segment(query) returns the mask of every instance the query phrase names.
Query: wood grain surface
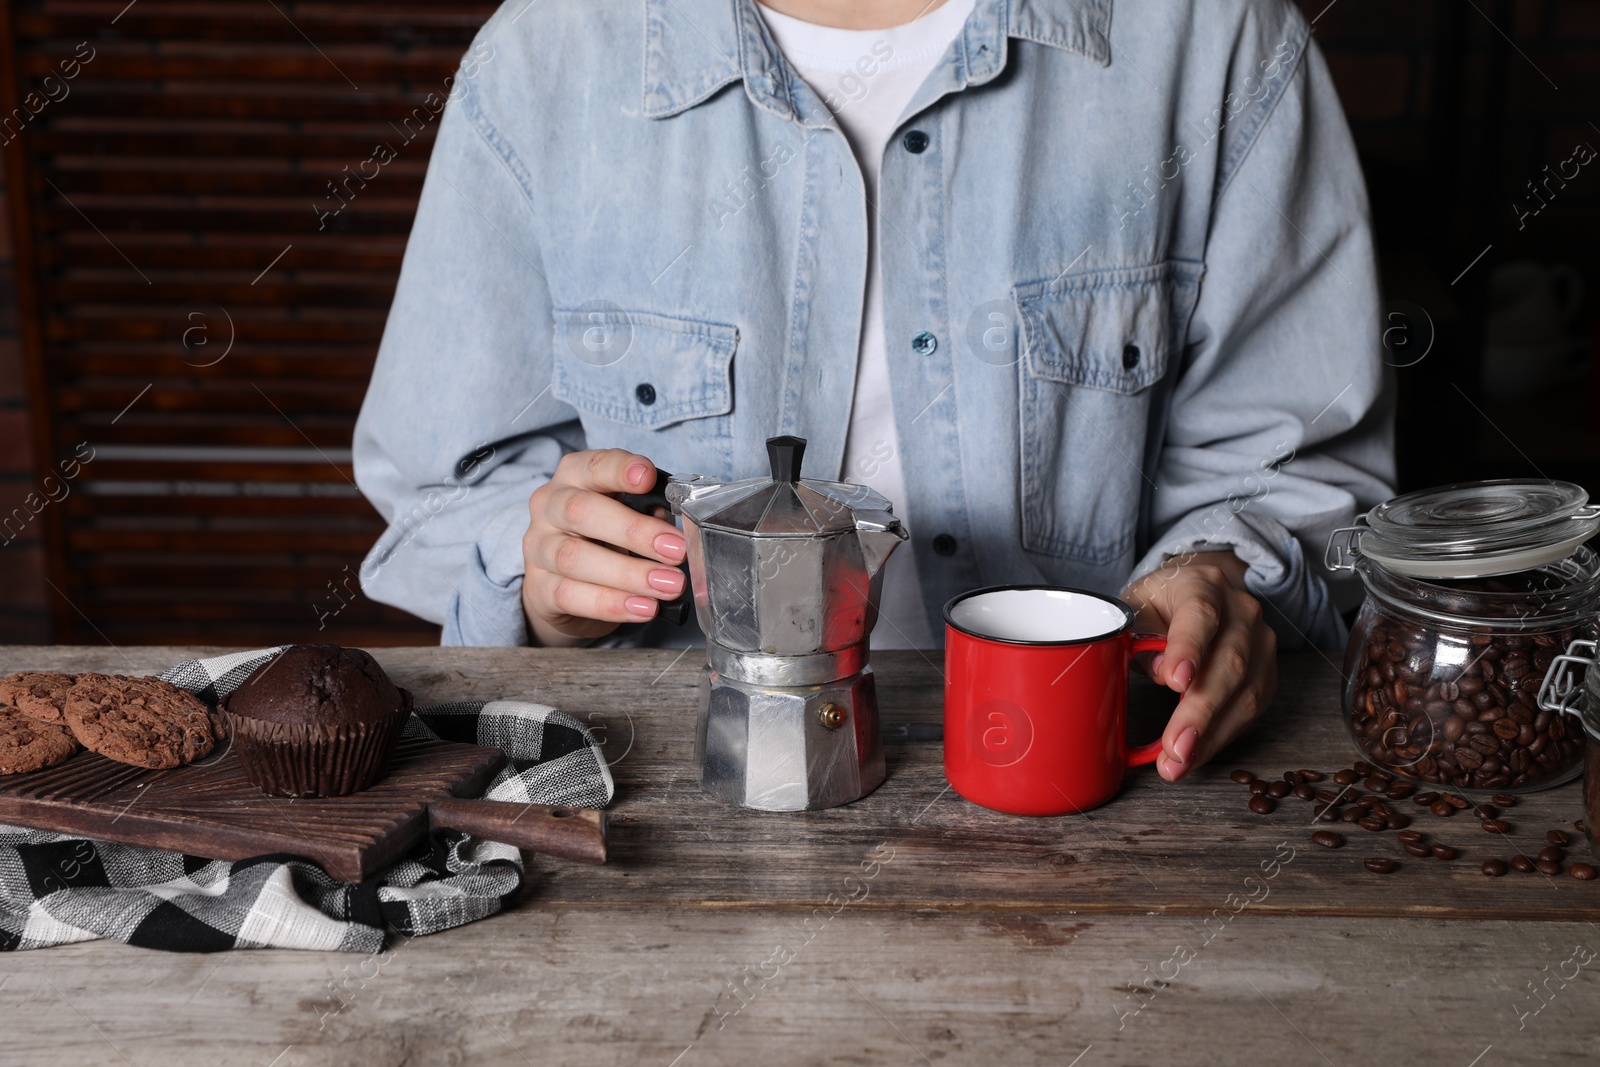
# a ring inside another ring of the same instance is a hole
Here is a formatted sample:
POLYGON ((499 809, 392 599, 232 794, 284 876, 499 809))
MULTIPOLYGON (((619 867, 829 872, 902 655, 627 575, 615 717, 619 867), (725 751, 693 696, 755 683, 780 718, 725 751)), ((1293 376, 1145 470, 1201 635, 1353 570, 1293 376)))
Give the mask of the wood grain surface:
MULTIPOLYGON (((1227 771, 1345 766, 1355 754, 1337 713, 1337 672, 1315 652, 1285 655, 1279 701, 1266 720, 1192 781, 1173 787, 1137 771, 1121 798, 1086 816, 1025 820, 983 811, 943 790, 937 733, 939 669, 913 652, 875 655, 888 738, 889 781, 866 801, 831 812, 772 815, 735 811, 699 797, 690 760, 698 652, 390 649, 374 653, 421 700, 514 696, 554 703, 602 729, 618 782, 609 865, 594 870, 532 856, 529 891, 514 912, 435 937, 397 943, 377 957, 271 951, 182 958, 97 942, 0 958, 0 1009, 9 1012, 6 1058, 20 1063, 249 1064, 590 1064, 820 1063, 1219 1064, 1242 1059, 1342 1064, 1376 1060, 1484 1067, 1595 1055, 1600 883, 1477 873, 1482 857, 1510 852, 1467 819, 1418 818, 1416 826, 1463 849, 1456 862, 1410 860, 1390 835, 1349 830, 1350 846, 1332 853, 1309 845, 1309 810, 1290 798, 1274 816, 1252 816, 1227 771), (1360 859, 1381 853, 1403 860, 1389 877, 1364 872, 1360 859)), ((152 672, 201 649, 0 648, 0 672, 32 667, 152 672)), ((1576 785, 1530 797, 1510 813, 1521 841, 1579 816, 1576 785)), ((1171 700, 1141 688, 1139 738, 1171 700)))

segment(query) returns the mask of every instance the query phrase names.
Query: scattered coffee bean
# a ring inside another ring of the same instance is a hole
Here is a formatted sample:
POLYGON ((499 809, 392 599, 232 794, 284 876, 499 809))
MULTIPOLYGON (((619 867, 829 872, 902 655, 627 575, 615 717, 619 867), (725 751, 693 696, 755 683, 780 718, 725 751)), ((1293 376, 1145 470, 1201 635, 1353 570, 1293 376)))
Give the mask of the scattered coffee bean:
POLYGON ((1356 761, 1351 766, 1352 771, 1359 777, 1363 777, 1370 776, 1374 769, 1372 765, 1363 761, 1356 761))
POLYGON ((1315 832, 1311 836, 1312 842, 1320 846, 1332 849, 1340 848, 1346 843, 1343 836, 1335 832, 1323 830, 1315 832))
POLYGON ((1399 866, 1394 859, 1379 857, 1373 857, 1365 860, 1364 865, 1367 870, 1373 873, 1386 874, 1393 872, 1399 866))
POLYGON ((1535 865, 1536 870, 1540 873, 1549 876, 1554 876, 1560 874, 1562 869, 1559 863, 1545 860, 1538 860, 1535 865))
POLYGON ((1498 817, 1500 813, 1499 809, 1492 805, 1486 804, 1481 804, 1473 807, 1473 813, 1481 819, 1493 819, 1498 817))
POLYGON ((1570 839, 1569 835, 1559 829, 1553 830, 1547 832, 1546 837, 1552 846, 1565 847, 1570 843, 1570 839))
POLYGON ((1432 804, 1440 799, 1440 794, 1436 791, 1424 791, 1416 794, 1412 797, 1413 801, 1418 805, 1427 806, 1432 804))
POLYGON ((1369 816, 1359 820, 1358 825, 1364 829, 1373 832, 1378 832, 1387 829, 1387 824, 1385 820, 1376 816, 1369 816))
POLYGON ((1261 815, 1271 814, 1276 808, 1276 801, 1267 795, 1253 795, 1248 804, 1250 810, 1255 813, 1261 815))
POLYGON ((1283 780, 1292 786, 1300 780, 1298 772, 1293 770, 1286 770, 1282 776, 1283 780))
POLYGON ((1447 861, 1455 859, 1459 853, 1454 847, 1439 843, 1434 843, 1431 848, 1432 854, 1438 859, 1447 861))
POLYGON ((1521 854, 1514 855, 1510 862, 1511 868, 1521 873, 1533 873, 1535 870, 1535 863, 1528 857, 1521 854))
POLYGON ((1258 778, 1252 780, 1249 784, 1248 788, 1251 795, 1253 796, 1266 795, 1268 788, 1268 782, 1258 778))
POLYGON ((1557 846, 1551 845, 1540 849, 1536 856, 1537 860, 1549 862, 1559 862, 1565 858, 1565 851, 1557 846))
POLYGON ((1492 858, 1484 861, 1480 869, 1485 876, 1492 877, 1502 877, 1507 871, 1507 866, 1505 862, 1499 859, 1492 858))
POLYGON ((1407 853, 1418 858, 1427 858, 1431 853, 1429 846, 1419 843, 1414 844, 1408 843, 1402 846, 1407 853))
POLYGON ((1243 785, 1247 785, 1255 779, 1255 775, 1250 771, 1242 769, 1234 769, 1229 776, 1233 782, 1243 785))
POLYGON ((1496 819, 1485 820, 1481 823, 1482 829, 1489 833, 1500 834, 1505 834, 1511 832, 1512 828, 1511 824, 1504 820, 1496 819))
POLYGON ((1282 780, 1271 782, 1268 786, 1266 795, 1274 799, 1281 799, 1288 796, 1292 788, 1288 782, 1282 780))
POLYGON ((1303 769, 1298 772, 1302 779, 1308 782, 1319 782, 1323 780, 1324 776, 1322 772, 1312 769, 1303 769))
POLYGON ((1377 777, 1368 777, 1361 783, 1364 788, 1370 791, 1377 792, 1384 792, 1388 787, 1389 783, 1377 777))
POLYGON ((1297 798, 1304 800, 1311 800, 1315 798, 1316 792, 1309 784, 1302 782, 1294 787, 1292 791, 1297 798))
POLYGON ((1323 803, 1334 803, 1340 799, 1341 793, 1338 791, 1326 789, 1316 791, 1316 798, 1323 803))
POLYGON ((1411 820, 1409 816, 1396 812, 1392 812, 1384 816, 1387 827, 1392 830, 1403 830, 1411 825, 1411 820))
POLYGON ((1403 830, 1397 834, 1397 838, 1404 844, 1418 844, 1425 840, 1425 835, 1419 831, 1413 830, 1403 830))
POLYGON ((1490 798, 1493 803, 1503 808, 1509 808, 1515 806, 1517 802, 1517 797, 1513 795, 1497 793, 1490 798))
POLYGON ((1360 776, 1351 770, 1340 770, 1334 774, 1333 781, 1337 784, 1342 786, 1352 784, 1356 782, 1360 776))
POLYGON ((1433 803, 1429 809, 1434 816, 1443 817, 1448 817, 1453 815, 1456 809, 1442 799, 1433 803))
POLYGON ((1342 813, 1338 808, 1326 807, 1321 811, 1316 813, 1314 817, 1314 821, 1319 822, 1326 822, 1330 823, 1340 821, 1342 813))
POLYGON ((1391 784, 1385 792, 1389 799, 1398 801, 1410 796, 1415 792, 1415 787, 1408 782, 1398 781, 1391 784))
POLYGON ((1568 868, 1568 874, 1573 878, 1580 880, 1592 880, 1596 878, 1596 868, 1588 863, 1578 862, 1571 864, 1568 868))
POLYGON ((1459 811, 1471 807, 1471 802, 1465 797, 1457 794, 1449 793, 1443 793, 1441 799, 1459 811))

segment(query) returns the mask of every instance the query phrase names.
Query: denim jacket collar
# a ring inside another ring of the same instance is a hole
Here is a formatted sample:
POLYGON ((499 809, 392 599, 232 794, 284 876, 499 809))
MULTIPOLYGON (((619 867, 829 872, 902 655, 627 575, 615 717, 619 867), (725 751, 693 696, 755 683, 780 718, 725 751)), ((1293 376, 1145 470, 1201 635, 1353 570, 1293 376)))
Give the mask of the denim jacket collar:
MULTIPOLYGON (((832 120, 809 94, 796 92, 777 47, 755 9, 755 0, 646 0, 642 111, 649 118, 668 118, 703 102, 729 83, 742 79, 748 96, 759 106, 807 125, 826 125, 832 120)), ((955 63, 937 69, 925 91, 935 95, 990 81, 1005 68, 1009 37, 1018 37, 1084 56, 1105 67, 1111 63, 1109 36, 1113 0, 980 0, 957 41, 955 63)))

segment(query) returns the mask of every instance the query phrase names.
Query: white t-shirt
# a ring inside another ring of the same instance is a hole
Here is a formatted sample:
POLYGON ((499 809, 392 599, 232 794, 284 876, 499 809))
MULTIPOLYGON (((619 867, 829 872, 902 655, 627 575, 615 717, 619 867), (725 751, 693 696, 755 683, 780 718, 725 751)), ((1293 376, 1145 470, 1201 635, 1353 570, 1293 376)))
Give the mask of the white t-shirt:
MULTIPOLYGON (((786 59, 833 112, 862 169, 868 202, 869 258, 857 375, 845 451, 843 480, 868 485, 889 499, 906 525, 915 530, 913 505, 908 499, 891 396, 886 350, 878 245, 877 188, 884 151, 907 105, 966 22, 976 0, 948 0, 941 6, 907 24, 879 30, 844 30, 812 24, 760 7, 761 14, 786 59)), ((876 648, 937 648, 941 642, 929 626, 917 577, 912 545, 908 542, 896 550, 885 567, 879 622, 871 639, 876 648)))

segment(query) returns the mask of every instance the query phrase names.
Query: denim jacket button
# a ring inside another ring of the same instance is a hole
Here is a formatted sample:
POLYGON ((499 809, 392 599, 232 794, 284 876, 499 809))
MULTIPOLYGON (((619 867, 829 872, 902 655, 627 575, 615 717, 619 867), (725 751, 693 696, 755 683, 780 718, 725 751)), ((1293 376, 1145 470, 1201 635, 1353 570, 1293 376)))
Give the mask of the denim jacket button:
POLYGON ((911 130, 904 135, 902 143, 906 150, 913 154, 920 154, 926 150, 930 142, 928 135, 920 130, 911 130))
POLYGON ((1141 359, 1141 350, 1136 344, 1130 343, 1125 346, 1122 355, 1122 362, 1125 369, 1130 371, 1137 367, 1141 359))
POLYGON ((925 356, 930 355, 936 350, 938 342, 934 334, 923 330, 912 339, 912 347, 917 354, 925 356))
POLYGON ((656 391, 651 383, 640 383, 636 389, 636 397, 641 404, 647 406, 653 405, 656 399, 656 391))
POLYGON ((956 539, 948 534, 938 534, 932 540, 931 544, 934 552, 941 556, 948 557, 954 555, 958 546, 956 539))

